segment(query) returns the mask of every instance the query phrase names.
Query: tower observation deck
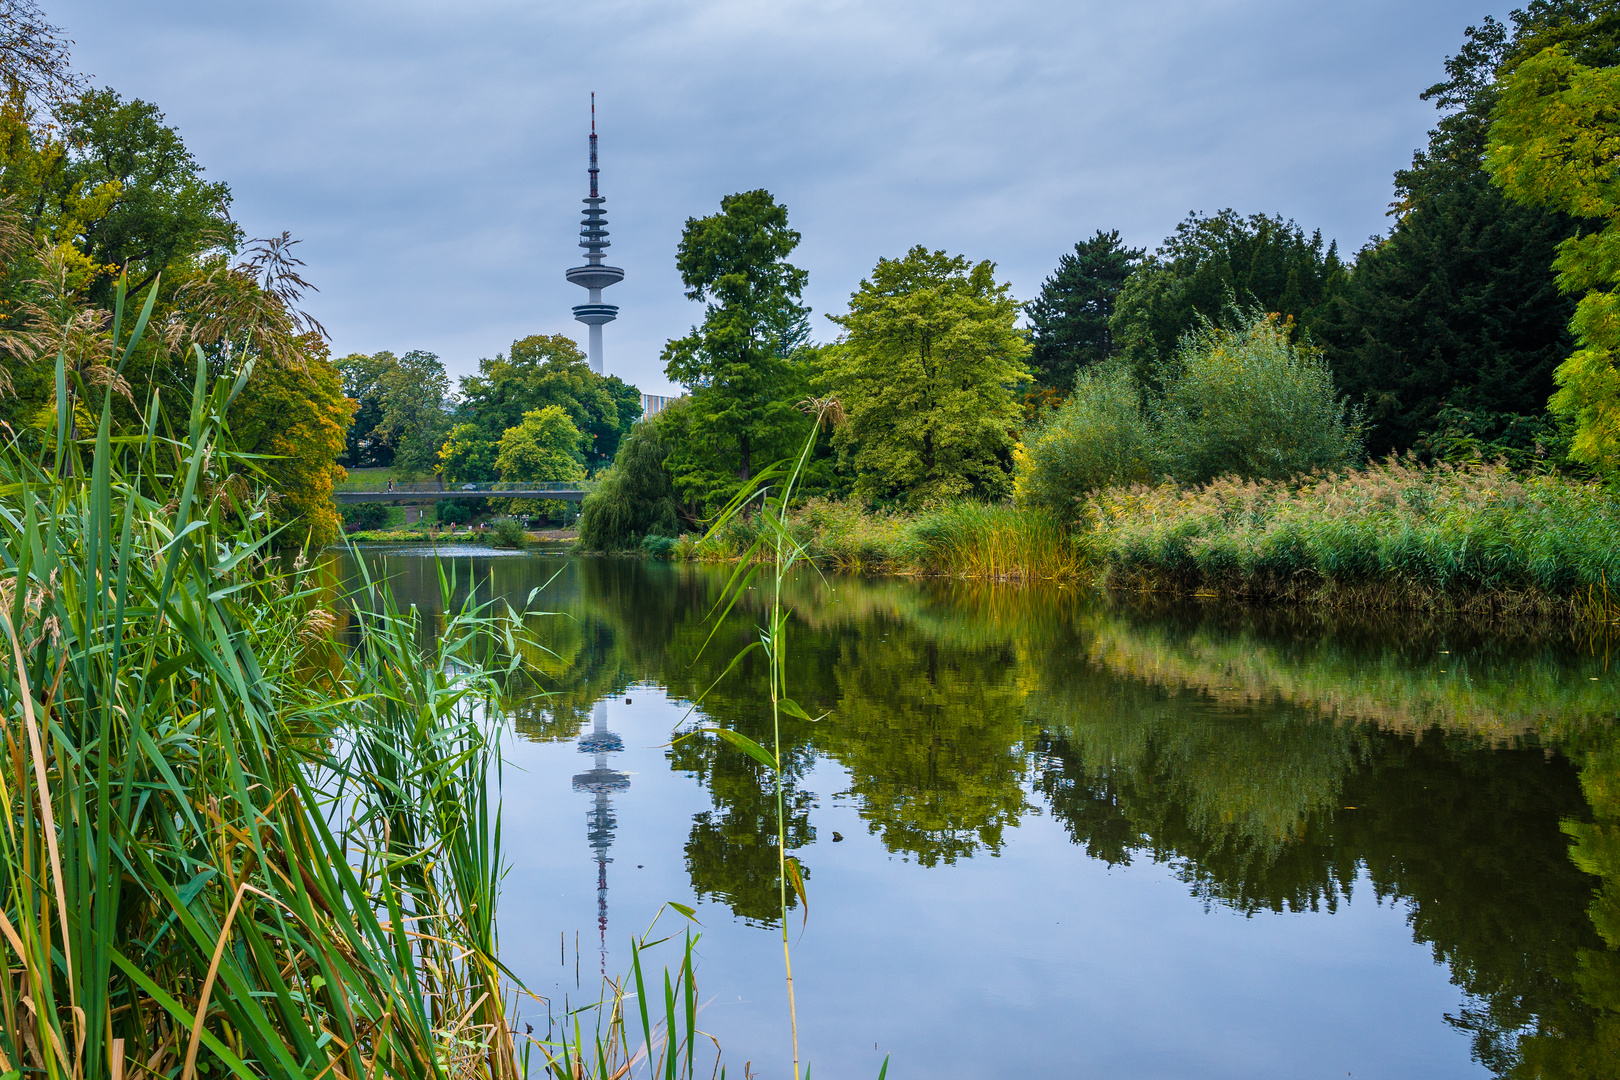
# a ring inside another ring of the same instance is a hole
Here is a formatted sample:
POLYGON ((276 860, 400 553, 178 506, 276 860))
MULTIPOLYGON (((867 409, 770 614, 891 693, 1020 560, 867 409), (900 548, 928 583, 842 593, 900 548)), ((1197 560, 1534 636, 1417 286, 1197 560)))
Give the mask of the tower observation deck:
POLYGON ((605 249, 610 246, 603 206, 605 198, 600 196, 598 186, 599 172, 593 91, 591 98, 591 130, 589 138, 589 196, 583 200, 586 207, 581 225, 579 246, 586 250, 586 264, 566 270, 567 280, 588 290, 588 303, 573 306, 574 319, 589 326, 588 356, 591 369, 600 375, 604 372, 602 326, 616 318, 619 307, 602 302, 602 290, 624 278, 624 269, 604 265, 605 249))

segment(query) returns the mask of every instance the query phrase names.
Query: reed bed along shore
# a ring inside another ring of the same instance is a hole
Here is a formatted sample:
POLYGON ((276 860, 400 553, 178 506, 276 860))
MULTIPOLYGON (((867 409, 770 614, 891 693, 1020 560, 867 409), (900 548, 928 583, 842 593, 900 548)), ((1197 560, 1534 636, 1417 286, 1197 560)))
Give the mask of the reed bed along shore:
MULTIPOLYGON (((810 498, 789 516, 789 532, 818 566, 843 572, 931 575, 996 580, 1078 581, 1087 576, 1087 564, 1070 531, 1049 512, 963 501, 915 513, 871 511, 852 503, 810 498)), ((662 549, 668 557, 696 561, 731 561, 752 546, 755 526, 741 515, 706 537, 688 535, 662 549)))
POLYGON ((1167 485, 1107 489, 1084 502, 1074 534, 1105 588, 1368 610, 1455 610, 1463 613, 1566 616, 1610 620, 1620 614, 1620 501, 1599 485, 1546 476, 1523 477, 1500 465, 1422 467, 1390 460, 1340 475, 1274 482, 1221 481, 1190 489, 1167 485))
MULTIPOLYGON (((0 447, 0 799, 0 1074, 66 1080, 84 1077, 298 1077, 516 1080, 522 1069, 506 1015, 508 983, 495 954, 495 898, 503 864, 489 780, 499 750, 476 705, 485 692, 484 648, 510 621, 470 606, 448 609, 446 631, 429 640, 416 613, 397 610, 386 588, 371 582, 341 597, 320 586, 300 558, 287 564, 271 554, 267 493, 251 482, 253 464, 222 441, 230 382, 207 389, 201 352, 189 431, 165 432, 153 407, 143 432, 113 434, 111 394, 75 389, 102 409, 91 438, 73 439, 67 408, 50 444, 30 449, 13 438, 0 447)), ((57 387, 74 385, 58 360, 57 387)))
MULTIPOLYGON (((790 518, 792 534, 819 566, 834 570, 1022 581, 1072 582, 1110 590, 1160 595, 1221 597, 1247 603, 1371 611, 1447 611, 1483 615, 1543 616, 1612 622, 1620 618, 1620 503, 1609 489, 1556 476, 1521 476, 1500 465, 1432 466, 1390 461, 1336 475, 1281 481, 1219 480, 1203 486, 1137 485, 1107 488, 1079 501, 1069 521, 1048 510, 961 502, 912 513, 870 511, 850 503, 808 499, 790 518)), ((689 536, 663 546, 668 557, 705 561, 733 560, 753 542, 748 521, 739 517, 706 538, 689 536)))
MULTIPOLYGON (((690 937, 663 1011, 641 1005, 643 1045, 633 1050, 622 983, 606 983, 602 999, 560 1017, 547 1035, 515 1034, 521 986, 498 959, 496 901, 503 868, 499 803, 498 691, 522 661, 523 617, 503 604, 453 600, 457 582, 442 571, 439 617, 397 607, 386 584, 368 578, 339 589, 302 558, 274 554, 268 492, 255 481, 254 460, 232 451, 225 422, 233 381, 209 384, 201 350, 188 430, 167 430, 154 403, 141 430, 114 433, 112 388, 90 390, 57 359, 60 414, 53 438, 0 440, 0 1078, 141 1080, 515 1080, 529 1076, 605 1080, 638 1059, 664 1076, 690 1080, 699 1068, 690 937), (78 438, 73 417, 100 402, 100 423, 78 438)), ((643 982, 640 947, 632 973, 638 995, 643 982)))

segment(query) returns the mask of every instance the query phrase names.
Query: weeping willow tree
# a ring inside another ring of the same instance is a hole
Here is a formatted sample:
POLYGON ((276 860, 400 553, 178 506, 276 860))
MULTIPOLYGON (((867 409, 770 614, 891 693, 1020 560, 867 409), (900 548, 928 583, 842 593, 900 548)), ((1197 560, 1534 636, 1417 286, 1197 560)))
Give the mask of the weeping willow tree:
POLYGON ((647 536, 677 536, 679 532, 676 497, 665 463, 668 452, 654 422, 641 422, 623 442, 612 465, 602 476, 595 490, 584 499, 579 526, 580 545, 588 550, 608 551, 633 549, 647 536))

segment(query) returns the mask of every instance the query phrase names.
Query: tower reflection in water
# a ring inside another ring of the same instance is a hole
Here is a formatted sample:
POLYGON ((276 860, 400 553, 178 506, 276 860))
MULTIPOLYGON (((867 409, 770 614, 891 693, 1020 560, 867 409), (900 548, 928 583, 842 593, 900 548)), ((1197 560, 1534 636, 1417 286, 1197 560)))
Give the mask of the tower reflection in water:
POLYGON ((607 864, 612 861, 608 854, 616 824, 609 797, 610 793, 627 790, 631 783, 627 774, 608 768, 608 754, 623 750, 623 742, 619 735, 608 730, 606 700, 595 703, 592 730, 579 739, 578 750, 595 755, 593 768, 573 777, 572 784, 575 791, 588 791, 594 796, 593 804, 587 815, 589 845, 596 855, 597 869, 598 916, 601 973, 605 976, 606 965, 607 893, 607 864))

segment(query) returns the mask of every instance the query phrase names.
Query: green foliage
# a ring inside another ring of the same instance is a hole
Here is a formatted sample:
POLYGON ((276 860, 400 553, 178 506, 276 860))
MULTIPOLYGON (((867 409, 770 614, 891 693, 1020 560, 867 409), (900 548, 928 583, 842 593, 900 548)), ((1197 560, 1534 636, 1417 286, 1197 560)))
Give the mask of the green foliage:
POLYGON ((1434 420, 1434 428, 1420 437, 1415 446, 1416 453, 1428 459, 1460 464, 1475 461, 1502 461, 1515 470, 1524 471, 1541 468, 1568 468, 1569 424, 1552 415, 1526 416, 1497 413, 1482 409, 1468 410, 1448 405, 1439 410, 1434 420))
POLYGON ((670 470, 683 497, 696 504, 720 505, 756 472, 756 462, 786 456, 808 428, 794 406, 806 393, 807 371, 792 356, 807 334, 807 309, 798 303, 808 274, 786 261, 801 237, 788 227, 787 211, 765 190, 723 197, 719 214, 687 220, 677 251, 677 266, 689 299, 705 303, 705 320, 685 337, 667 342, 663 354, 667 377, 688 388, 688 401, 680 416, 664 427, 670 470))
POLYGON ((1307 326, 1345 274, 1334 243, 1325 248, 1319 230, 1308 237, 1296 223, 1256 213, 1245 219, 1228 208, 1213 215, 1194 213, 1176 227, 1175 233, 1135 269, 1117 296, 1111 328, 1114 347, 1127 359, 1140 380, 1151 381, 1161 364, 1172 359, 1183 335, 1198 328, 1201 321, 1222 325, 1230 314, 1256 308, 1281 314, 1307 326))
POLYGON ((384 392, 383 376, 398 363, 394 353, 383 351, 373 355, 351 354, 334 362, 342 378, 344 394, 358 403, 355 414, 346 436, 346 450, 340 464, 349 469, 386 467, 393 465, 394 451, 378 430, 384 415, 384 392))
POLYGON ((435 520, 441 524, 454 525, 466 524, 472 518, 472 511, 469 503, 474 500, 458 499, 440 499, 435 504, 434 510, 435 520))
POLYGON ((341 528, 332 498, 334 483, 342 479, 345 471, 335 462, 344 450, 344 434, 352 417, 353 403, 343 395, 338 372, 326 358, 324 344, 312 334, 304 343, 306 351, 302 364, 278 364, 268 357, 258 362, 229 411, 230 431, 238 450, 264 456, 259 464, 280 496, 274 508, 274 520, 292 525, 282 539, 301 546, 324 547, 337 539, 341 528))
POLYGON ((552 405, 525 413, 519 425, 508 429, 501 437, 495 465, 503 481, 564 481, 585 479, 585 471, 580 459, 581 434, 560 406, 552 405))
POLYGON ((677 539, 671 536, 651 533, 642 538, 641 547, 644 552, 655 559, 671 559, 677 544, 677 539))
POLYGON ((1411 610, 1440 605, 1611 618, 1609 590, 1620 577, 1620 507, 1599 488, 1548 476, 1521 479, 1499 466, 1421 468, 1389 462, 1335 477, 1255 482, 1222 480, 1191 492, 1172 483, 1149 489, 1106 489, 1087 502, 1083 543, 1114 585, 1184 593, 1217 592, 1247 597, 1411 610))
POLYGON ((495 522, 489 531, 490 542, 495 547, 499 548, 521 550, 528 546, 527 536, 519 522, 509 517, 502 517, 495 522))
POLYGON ((1447 407, 1498 416, 1491 424, 1501 427, 1539 416, 1553 387, 1552 373, 1570 347, 1566 328, 1572 305, 1555 290, 1549 266, 1558 241, 1570 232, 1567 218, 1511 203, 1478 171, 1435 189, 1405 214, 1389 236, 1364 248, 1344 289, 1312 325, 1341 390, 1366 406, 1369 423, 1368 449, 1378 454, 1411 449, 1447 407))
POLYGON ((962 495, 995 498, 1009 493, 1014 430, 1022 415, 1011 390, 1029 374, 1023 362, 1030 348, 1015 323, 1019 310, 1008 285, 995 282, 993 263, 970 264, 965 258, 917 246, 900 260, 880 259, 872 275, 851 296, 849 313, 833 318, 845 331, 839 345, 822 354, 823 382, 841 404, 848 422, 835 431, 835 444, 856 473, 855 492, 865 499, 903 498, 914 504, 962 495))
POLYGON ((1620 330, 1620 298, 1613 290, 1620 281, 1617 258, 1620 247, 1620 198, 1616 196, 1616 148, 1620 146, 1620 69, 1585 67, 1560 48, 1551 48, 1526 59, 1506 81, 1494 111, 1486 165, 1510 198, 1603 223, 1589 232, 1562 241, 1553 265, 1560 291, 1580 296, 1571 324, 1578 348, 1554 373, 1558 388, 1549 404, 1553 411, 1574 421, 1569 456, 1609 475, 1620 475, 1620 330))
POLYGON ((410 474, 429 474, 435 470, 448 421, 445 404, 450 384, 443 365, 435 354, 413 349, 400 357, 380 374, 382 414, 375 433, 393 448, 393 461, 396 467, 410 474))
POLYGON ((579 521, 579 544, 586 550, 629 550, 651 537, 678 537, 679 530, 674 490, 665 465, 667 451, 662 442, 658 425, 652 421, 638 424, 623 442, 611 467, 600 476, 596 488, 584 498, 579 521))
POLYGON ((126 101, 112 89, 91 90, 58 105, 55 124, 41 123, 15 95, 0 110, 0 191, 25 216, 25 227, 37 244, 62 249, 77 285, 95 304, 108 305, 121 270, 126 269, 136 292, 142 291, 161 274, 216 246, 234 249, 242 234, 229 215, 230 193, 227 184, 202 180, 202 169, 155 105, 137 99, 126 101))
POLYGON ((1019 506, 1048 508, 1067 520, 1076 512, 1078 498, 1101 487, 1150 480, 1154 474, 1155 435, 1143 411, 1140 389, 1126 367, 1118 363, 1080 372, 1071 396, 1027 434, 1018 457, 1015 490, 1019 506))
POLYGON ((1514 202, 1492 183, 1483 167, 1487 130, 1505 78, 1526 58, 1553 42, 1564 42, 1590 64, 1612 64, 1617 56, 1614 19, 1590 3, 1538 0, 1513 13, 1511 30, 1491 17, 1469 29, 1462 49, 1446 62, 1447 79, 1423 93, 1443 112, 1426 149, 1415 153, 1411 167, 1395 174, 1399 218, 1389 236, 1362 249, 1346 287, 1308 327, 1326 350, 1339 387, 1368 406, 1369 448, 1376 454, 1415 447, 1423 433, 1438 430, 1443 409, 1462 409, 1496 431, 1536 424, 1555 386, 1552 373, 1573 348, 1568 326, 1575 305, 1557 290, 1550 266, 1558 244, 1576 232, 1576 220, 1553 209, 1514 202))
POLYGON ((1291 327, 1274 315, 1253 312, 1242 330, 1226 330, 1207 323, 1185 338, 1176 363, 1161 368, 1162 397, 1155 404, 1161 467, 1183 484, 1199 484, 1223 475, 1278 480, 1309 472, 1342 469, 1363 461, 1361 411, 1346 405, 1335 393, 1331 373, 1317 350, 1292 342, 1291 327))
POLYGON ((398 357, 386 350, 373 355, 352 354, 336 361, 346 395, 358 402, 354 423, 347 434, 344 464, 350 467, 396 466, 403 475, 416 476, 432 473, 439 465, 439 454, 450 422, 444 406, 450 383, 442 363, 435 354, 414 350, 398 357))
POLYGON ((490 442, 497 442, 504 431, 521 423, 525 413, 551 405, 561 406, 585 438, 583 453, 588 470, 594 471, 612 461, 620 441, 641 415, 640 393, 616 376, 605 377, 592 372, 584 355, 573 340, 563 335, 532 335, 512 342, 510 356, 479 360, 479 374, 461 379, 458 418, 482 429, 490 442))
POLYGON ((439 451, 439 474, 447 483, 490 482, 497 478, 496 458, 499 452, 498 444, 481 425, 460 423, 451 428, 445 442, 439 451))
POLYGON ((1073 253, 1063 255, 1055 272, 1044 281, 1039 296, 1026 307, 1031 323, 1033 349, 1028 362, 1038 384, 1065 393, 1073 386, 1077 374, 1110 358, 1115 353, 1111 322, 1119 292, 1145 252, 1123 246, 1118 231, 1098 231, 1092 239, 1076 244, 1073 253))
POLYGON ((339 510, 345 532, 352 533, 365 530, 380 530, 388 524, 390 518, 389 507, 383 502, 344 503, 339 510))
POLYGON ((241 233, 229 217, 230 191, 224 183, 203 181, 201 169, 174 129, 163 124, 163 114, 154 106, 138 99, 125 102, 113 89, 92 90, 61 109, 62 137, 69 151, 60 169, 39 195, 61 207, 80 205, 100 191, 116 192, 103 215, 89 224, 75 241, 91 264, 104 268, 99 288, 91 293, 105 301, 117 276, 109 268, 127 266, 135 292, 142 290, 176 261, 217 245, 234 245, 241 233))

